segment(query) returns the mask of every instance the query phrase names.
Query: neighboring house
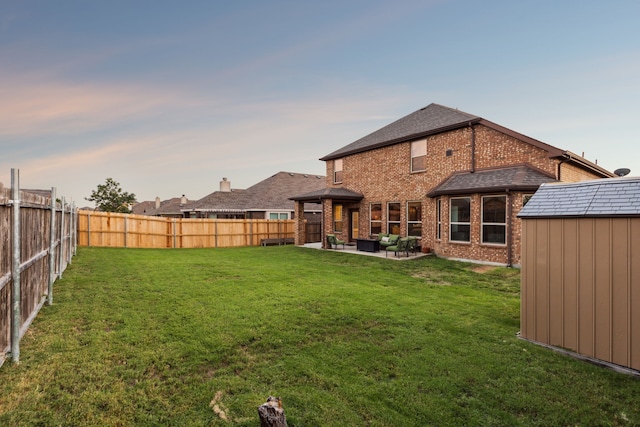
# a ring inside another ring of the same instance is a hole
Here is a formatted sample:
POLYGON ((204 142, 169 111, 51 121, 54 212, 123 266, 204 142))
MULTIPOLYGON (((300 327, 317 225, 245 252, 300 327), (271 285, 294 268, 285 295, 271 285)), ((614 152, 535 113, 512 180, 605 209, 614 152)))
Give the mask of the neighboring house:
MULTIPOLYGON (((516 216, 521 208, 542 183, 561 181, 570 182, 614 176, 610 172, 584 158, 513 131, 477 116, 436 104, 431 104, 319 159, 326 162, 327 184, 325 189, 292 197, 299 204, 315 201, 323 203, 323 245, 327 245, 325 235, 332 232, 350 243, 359 238, 374 238, 380 233, 419 236, 423 251, 430 250, 443 257, 504 265, 520 265, 520 221, 516 216)), ((296 244, 303 243, 303 236, 298 236, 296 244)), ((295 229, 301 234, 303 229, 299 226, 295 229)))
MULTIPOLYGON (((289 198, 301 192, 311 192, 325 187, 326 180, 324 176, 286 172, 279 172, 274 175, 244 190, 232 189, 230 182, 225 177, 220 183, 220 190, 212 193, 197 201, 182 210, 185 217, 204 218, 277 219, 294 219, 294 202, 289 198)), ((314 222, 320 222, 321 207, 320 203, 305 203, 303 211, 303 217, 314 222)))
POLYGON ((155 202, 146 201, 134 205, 132 209, 132 213, 136 214, 152 216, 176 218, 183 217, 182 209, 186 209, 191 203, 184 194, 180 197, 174 198, 163 201, 161 201, 159 197, 156 197, 155 202))

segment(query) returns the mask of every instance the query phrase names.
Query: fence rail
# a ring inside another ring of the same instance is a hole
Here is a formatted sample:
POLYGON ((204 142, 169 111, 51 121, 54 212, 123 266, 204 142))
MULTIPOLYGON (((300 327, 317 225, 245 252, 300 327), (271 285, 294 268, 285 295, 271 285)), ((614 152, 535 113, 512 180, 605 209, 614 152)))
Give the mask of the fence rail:
POLYGON ((143 248, 199 248, 259 246, 263 239, 282 239, 295 237, 295 222, 291 220, 237 219, 206 219, 170 218, 80 210, 78 214, 78 245, 84 246, 143 248))
POLYGON ((21 191, 19 185, 19 171, 13 168, 11 188, 0 187, 0 367, 9 356, 15 363, 19 362, 21 339, 45 302, 49 304, 53 304, 53 284, 56 278, 60 278, 75 253, 76 245, 76 222, 75 209, 65 203, 64 197, 60 203, 56 203, 56 189, 52 188, 47 196, 31 192, 21 191))

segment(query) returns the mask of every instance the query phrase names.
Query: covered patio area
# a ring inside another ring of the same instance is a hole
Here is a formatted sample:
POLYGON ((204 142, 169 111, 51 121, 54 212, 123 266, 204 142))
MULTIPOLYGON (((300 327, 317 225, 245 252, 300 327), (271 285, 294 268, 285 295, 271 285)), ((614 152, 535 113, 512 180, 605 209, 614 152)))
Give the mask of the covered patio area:
POLYGON ((410 252, 408 257, 405 253, 398 254, 397 257, 392 250, 388 253, 383 249, 378 252, 370 252, 358 250, 357 249, 355 244, 346 244, 343 249, 341 245, 339 249, 324 249, 321 242, 316 242, 312 243, 308 243, 300 246, 307 248, 330 251, 343 253, 351 255, 369 256, 373 257, 382 258, 399 261, 410 260, 426 256, 430 256, 431 254, 419 252, 414 253, 410 252))

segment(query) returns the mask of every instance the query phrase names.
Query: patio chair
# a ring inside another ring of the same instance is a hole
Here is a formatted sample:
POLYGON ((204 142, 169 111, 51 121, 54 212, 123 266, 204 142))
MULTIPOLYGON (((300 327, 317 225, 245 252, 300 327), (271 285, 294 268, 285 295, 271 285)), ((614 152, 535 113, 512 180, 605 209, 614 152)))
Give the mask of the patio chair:
POLYGON ((414 256, 417 253, 418 239, 416 236, 409 236, 408 238, 409 242, 407 250, 407 254, 409 252, 413 252, 414 256))
POLYGON ((409 256, 408 252, 409 252, 408 248, 410 243, 410 239, 405 237, 404 238, 400 238, 395 245, 387 246, 386 248, 385 257, 387 257, 389 252, 393 251, 396 256, 397 257, 399 253, 405 252, 407 257, 409 256))
POLYGON ((344 250, 345 244, 346 243, 344 240, 340 240, 333 234, 327 234, 327 242, 329 246, 330 249, 334 249, 332 248, 338 249, 338 245, 342 245, 344 250))

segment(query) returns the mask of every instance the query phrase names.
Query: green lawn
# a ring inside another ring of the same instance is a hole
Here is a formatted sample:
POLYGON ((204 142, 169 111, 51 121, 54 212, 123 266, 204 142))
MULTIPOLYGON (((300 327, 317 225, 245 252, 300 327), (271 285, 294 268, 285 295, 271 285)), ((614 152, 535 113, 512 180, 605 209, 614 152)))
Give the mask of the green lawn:
POLYGON ((21 343, 21 364, 6 363, 0 370, 0 426, 226 426, 259 426, 257 408, 270 395, 282 397, 289 426, 619 426, 640 425, 640 383, 638 379, 589 364, 519 340, 519 270, 497 268, 490 269, 428 257, 401 262, 329 251, 284 246, 259 248, 154 250, 82 248, 54 289, 54 306, 44 307, 21 343))

